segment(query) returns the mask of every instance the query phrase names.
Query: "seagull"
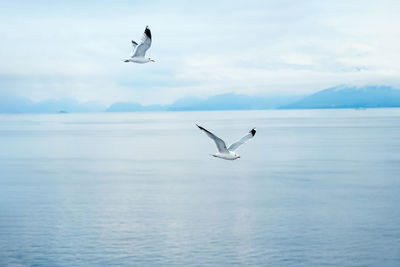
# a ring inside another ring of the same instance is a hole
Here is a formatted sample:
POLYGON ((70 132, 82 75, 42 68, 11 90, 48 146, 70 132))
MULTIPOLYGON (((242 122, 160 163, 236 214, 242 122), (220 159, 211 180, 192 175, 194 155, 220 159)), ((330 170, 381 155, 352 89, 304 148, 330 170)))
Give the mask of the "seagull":
POLYGON ((147 50, 150 48, 152 40, 151 34, 150 30, 148 26, 146 26, 142 39, 139 45, 134 41, 132 39, 131 43, 132 41, 133 50, 130 56, 130 58, 124 60, 124 62, 145 63, 151 62, 149 61, 155 62, 155 60, 150 58, 146 58, 144 57, 147 50))
POLYGON ((212 156, 223 159, 228 160, 234 160, 240 158, 240 156, 234 152, 240 146, 248 141, 253 138, 256 133, 256 128, 251 129, 249 133, 244 136, 239 140, 236 142, 232 144, 227 148, 225 142, 221 139, 212 133, 201 126, 200 126, 196 124, 199 128, 207 134, 207 136, 214 140, 218 150, 218 153, 214 154, 212 154, 212 156))

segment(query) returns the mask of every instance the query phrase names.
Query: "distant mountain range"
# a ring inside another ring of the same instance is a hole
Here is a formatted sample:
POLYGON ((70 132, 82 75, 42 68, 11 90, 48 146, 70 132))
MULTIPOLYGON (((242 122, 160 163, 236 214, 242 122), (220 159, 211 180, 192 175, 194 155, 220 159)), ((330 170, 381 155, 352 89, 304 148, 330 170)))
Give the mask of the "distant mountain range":
POLYGON ((338 87, 329 88, 315 93, 300 100, 294 102, 290 104, 281 106, 280 109, 318 109, 341 108, 367 108, 390 107, 400 107, 400 90, 385 86, 368 86, 359 88, 353 87, 338 86, 338 87))
POLYGON ((110 112, 121 112, 144 111, 183 111, 206 110, 250 110, 273 109, 300 99, 300 96, 272 97, 251 96, 229 93, 214 96, 206 99, 201 99, 194 97, 190 97, 182 98, 169 105, 156 105, 144 106, 138 103, 132 102, 119 102, 112 105, 105 111, 110 112))
POLYGON ((249 96, 229 93, 215 96, 205 99, 201 99, 193 97, 182 98, 169 105, 162 106, 158 105, 147 106, 143 106, 137 103, 116 103, 110 106, 106 111, 111 112, 150 111, 182 111, 205 110, 251 110, 274 109, 318 109, 341 108, 366 108, 389 107, 400 107, 400 90, 385 86, 348 87, 344 86, 338 86, 320 91, 305 97, 294 96, 276 97, 249 96))
POLYGON ((316 109, 339 108, 365 108, 388 107, 400 107, 400 90, 386 86, 376 86, 354 87, 339 86, 326 89, 307 96, 282 96, 278 97, 252 96, 230 93, 218 95, 203 99, 192 97, 188 97, 182 98, 169 105, 152 105, 144 106, 135 102, 117 102, 108 107, 95 102, 80 103, 73 99, 48 100, 43 102, 35 103, 26 98, 0 92, 0 113, 57 113, 80 112, 127 112, 150 111, 183 111, 206 110, 251 110, 274 109, 316 109))
POLYGON ((52 99, 36 103, 27 98, 18 96, 8 93, 0 92, 0 113, 57 113, 80 112, 100 112, 105 110, 107 107, 96 102, 89 102, 83 103, 79 102, 74 99, 67 98, 61 99, 52 99))

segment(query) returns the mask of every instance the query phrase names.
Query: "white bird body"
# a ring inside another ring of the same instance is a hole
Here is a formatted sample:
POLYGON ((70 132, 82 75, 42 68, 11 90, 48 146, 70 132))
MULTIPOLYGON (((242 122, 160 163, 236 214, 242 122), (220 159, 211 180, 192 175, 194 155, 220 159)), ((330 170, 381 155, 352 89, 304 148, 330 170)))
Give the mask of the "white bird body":
POLYGON ((149 61, 153 61, 153 62, 155 61, 149 58, 147 58, 141 57, 143 58, 137 57, 133 57, 135 58, 130 58, 125 60, 124 62, 130 62, 137 63, 141 64, 151 62, 149 61))
POLYGON ((196 124, 199 128, 203 131, 212 139, 213 139, 217 147, 218 151, 217 153, 213 154, 212 155, 212 156, 223 159, 228 160, 234 160, 241 157, 235 152, 237 148, 248 141, 253 138, 256 132, 255 128, 254 127, 251 131, 236 142, 232 144, 227 148, 225 143, 223 140, 204 128, 196 124))
POLYGON ((241 157, 235 153, 231 151, 226 152, 228 153, 224 152, 222 153, 218 152, 214 154, 212 154, 212 156, 223 159, 228 160, 234 160, 241 157))
POLYGON ((145 58, 146 51, 150 48, 152 41, 151 33, 149 28, 147 25, 146 27, 141 41, 139 45, 136 42, 132 40, 132 44, 133 48, 130 58, 125 59, 124 62, 128 62, 139 63, 141 64, 150 62, 150 61, 154 62, 156 61, 150 58, 145 58))

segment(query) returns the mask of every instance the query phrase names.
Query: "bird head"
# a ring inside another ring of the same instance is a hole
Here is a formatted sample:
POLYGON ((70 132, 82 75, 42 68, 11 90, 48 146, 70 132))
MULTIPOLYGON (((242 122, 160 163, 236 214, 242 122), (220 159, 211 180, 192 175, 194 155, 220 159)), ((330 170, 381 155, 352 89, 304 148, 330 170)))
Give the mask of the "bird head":
POLYGON ((155 62, 155 60, 150 58, 149 57, 149 61, 154 62, 155 62))
POLYGON ((236 159, 240 158, 240 155, 239 155, 235 153, 235 155, 236 159))

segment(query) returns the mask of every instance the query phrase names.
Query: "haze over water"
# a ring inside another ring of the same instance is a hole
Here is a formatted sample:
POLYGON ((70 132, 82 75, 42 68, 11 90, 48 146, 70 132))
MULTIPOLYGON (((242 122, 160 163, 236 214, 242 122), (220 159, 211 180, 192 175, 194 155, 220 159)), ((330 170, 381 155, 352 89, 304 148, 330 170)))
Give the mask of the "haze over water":
POLYGON ((193 265, 336 266, 400 266, 400 109, 369 109, 365 110, 300 110, 201 112, 121 113, 32 115, 0 115, 0 265, 79 266, 118 265, 193 265), (196 122, 230 143, 237 140, 253 127, 257 127, 256 137, 238 149, 241 159, 226 162, 209 156, 216 151, 215 144, 196 127, 196 122))

